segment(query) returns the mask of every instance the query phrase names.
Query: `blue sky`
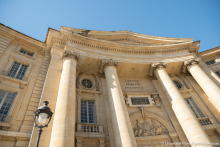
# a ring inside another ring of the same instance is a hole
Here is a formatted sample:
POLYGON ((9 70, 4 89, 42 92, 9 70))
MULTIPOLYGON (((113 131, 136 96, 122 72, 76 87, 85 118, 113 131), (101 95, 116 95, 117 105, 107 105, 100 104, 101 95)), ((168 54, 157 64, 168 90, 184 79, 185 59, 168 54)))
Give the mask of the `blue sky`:
POLYGON ((200 52, 209 49, 220 46, 220 0, 116 0, 64 0, 60 1, 56 0, 0 0, 0 23, 1 23, 18 31, 41 41, 45 40, 48 27, 59 30, 61 26, 65 26, 75 28, 94 30, 114 31, 121 30, 127 30, 139 33, 150 35, 166 37, 189 38, 193 38, 194 41, 201 40, 200 52))

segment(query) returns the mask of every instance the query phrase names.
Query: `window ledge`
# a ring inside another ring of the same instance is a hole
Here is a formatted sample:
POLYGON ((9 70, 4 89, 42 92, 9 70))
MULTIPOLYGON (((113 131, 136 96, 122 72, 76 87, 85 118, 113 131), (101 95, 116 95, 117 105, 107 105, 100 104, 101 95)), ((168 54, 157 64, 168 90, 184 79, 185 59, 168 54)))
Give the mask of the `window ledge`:
POLYGON ((106 134, 105 133, 101 133, 97 132, 98 133, 88 132, 75 132, 75 136, 78 137, 92 137, 99 138, 106 137, 106 134))
POLYGON ((10 128, 11 126, 11 124, 2 122, 0 122, 0 126, 2 130, 6 130, 10 128))
POLYGON ((20 88, 23 89, 25 85, 26 87, 27 83, 27 82, 22 80, 16 79, 8 76, 2 75, 0 75, 0 83, 4 80, 8 80, 8 81, 20 84, 20 88))
POLYGON ((29 140, 31 138, 31 134, 27 133, 17 132, 8 131, 4 131, 0 130, 0 135, 3 136, 17 138, 23 138, 29 140))

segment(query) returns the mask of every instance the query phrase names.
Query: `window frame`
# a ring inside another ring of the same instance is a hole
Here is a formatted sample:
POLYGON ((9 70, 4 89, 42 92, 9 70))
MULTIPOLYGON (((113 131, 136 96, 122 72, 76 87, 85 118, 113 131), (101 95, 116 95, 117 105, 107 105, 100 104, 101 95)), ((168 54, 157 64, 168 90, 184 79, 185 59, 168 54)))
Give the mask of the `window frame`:
POLYGON ((81 95, 77 95, 77 111, 78 109, 77 116, 78 114, 77 119, 78 117, 77 121, 78 123, 82 123, 81 120, 81 101, 83 100, 94 101, 95 103, 95 108, 96 120, 95 124, 100 123, 100 115, 99 111, 100 113, 99 100, 99 96, 97 95, 87 95, 85 96, 81 95))
POLYGON ((218 77, 220 78, 220 71, 217 71, 215 72, 218 77))
POLYGON ((22 54, 30 57, 34 57, 35 52, 31 52, 23 48, 20 48, 18 52, 22 54), (27 53, 23 53, 22 51, 26 52, 27 53), (28 54, 32 54, 33 55, 28 55, 28 54))
POLYGON ((20 80, 22 80, 27 76, 25 76, 29 68, 29 65, 21 63, 21 62, 14 61, 11 66, 7 73, 7 76, 20 80), (11 76, 9 75, 15 63, 16 64, 17 63, 20 64, 17 71, 16 70, 16 74, 13 76, 11 76), (28 66, 27 67, 22 78, 22 79, 16 77, 18 76, 22 76, 17 74, 20 72, 22 65, 24 66, 28 66))
POLYGON ((187 105, 195 116, 197 118, 201 118, 206 117, 199 107, 199 106, 195 101, 192 96, 190 97, 184 98, 185 101, 187 105), (191 108, 187 102, 187 100, 188 100, 191 99, 191 103, 190 101, 191 106, 191 108), (193 111, 197 110, 196 111, 196 112, 193 111), (192 108, 193 107, 195 108, 192 108))
POLYGON ((1 122, 4 123, 10 123, 12 116, 13 115, 18 115, 16 114, 20 112, 18 111, 15 113, 13 113, 14 110, 18 100, 20 96, 22 90, 18 88, 13 88, 8 86, 2 85, 0 85, 0 90, 8 91, 9 92, 16 93, 16 95, 14 99, 14 101, 7 115, 9 117, 10 117, 9 121, 7 122, 1 122))
POLYGON ((87 100, 81 99, 81 107, 80 105, 81 109, 81 112, 80 113, 82 114, 82 101, 85 101, 86 103, 86 108, 87 112, 86 121, 88 122, 82 122, 82 116, 81 116, 80 120, 81 118, 80 122, 82 123, 97 123, 96 119, 97 121, 97 119, 96 116, 97 118, 96 113, 96 105, 94 100, 87 100), (94 102, 94 103, 93 107, 94 105, 93 111, 94 109, 93 115, 96 115, 94 116, 92 117, 95 118, 93 121, 94 122, 90 122, 90 118, 89 113, 90 115, 89 110, 89 102, 94 102))
POLYGON ((216 64, 216 60, 214 59, 206 62, 205 61, 206 65, 211 65, 216 64))

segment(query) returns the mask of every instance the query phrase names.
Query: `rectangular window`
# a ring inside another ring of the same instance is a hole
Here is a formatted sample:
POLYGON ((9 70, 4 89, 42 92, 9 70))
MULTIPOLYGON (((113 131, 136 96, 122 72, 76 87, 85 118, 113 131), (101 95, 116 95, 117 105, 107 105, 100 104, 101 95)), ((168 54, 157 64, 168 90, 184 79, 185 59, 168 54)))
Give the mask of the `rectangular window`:
POLYGON ((0 91, 0 122, 7 122, 11 119, 8 116, 8 114, 15 99, 16 95, 17 94, 12 92, 1 90, 0 91))
POLYGON ((29 52, 25 50, 21 49, 19 52, 23 54, 27 55, 31 57, 33 57, 34 53, 29 52))
POLYGON ((95 106, 95 101, 81 100, 81 122, 84 123, 96 123, 96 119, 95 106))
POLYGON ((220 78, 220 71, 217 71, 216 73, 220 78))
POLYGON ((212 60, 204 63, 208 64, 206 65, 211 65, 216 63, 215 60, 212 60))
POLYGON ((14 62, 8 74, 7 75, 14 78, 22 80, 24 77, 26 71, 28 67, 27 65, 24 65, 20 63, 16 62, 14 62))
POLYGON ((204 116, 194 102, 192 98, 188 98, 184 100, 186 101, 188 105, 191 109, 197 118, 199 118, 204 117, 204 116))

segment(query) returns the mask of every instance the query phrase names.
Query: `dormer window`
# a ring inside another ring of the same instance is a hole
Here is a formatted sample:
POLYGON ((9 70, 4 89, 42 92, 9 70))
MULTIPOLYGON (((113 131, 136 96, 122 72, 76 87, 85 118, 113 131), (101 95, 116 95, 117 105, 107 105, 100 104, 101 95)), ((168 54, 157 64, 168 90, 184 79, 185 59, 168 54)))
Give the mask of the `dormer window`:
POLYGON ((34 53, 29 52, 25 50, 21 49, 19 52, 23 54, 27 55, 31 57, 33 57, 34 53))
POLYGON ((211 65, 216 63, 214 59, 212 60, 204 63, 208 64, 206 65, 211 65))

